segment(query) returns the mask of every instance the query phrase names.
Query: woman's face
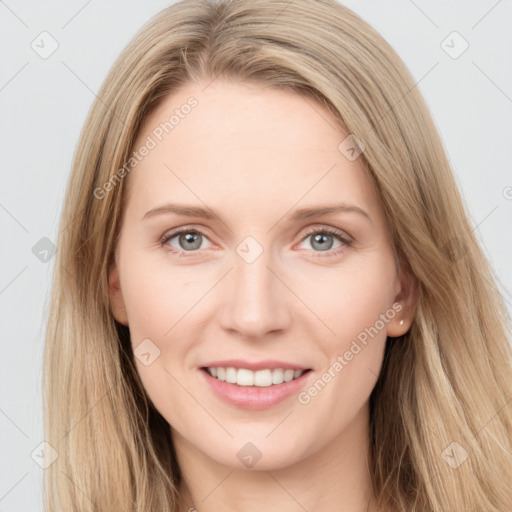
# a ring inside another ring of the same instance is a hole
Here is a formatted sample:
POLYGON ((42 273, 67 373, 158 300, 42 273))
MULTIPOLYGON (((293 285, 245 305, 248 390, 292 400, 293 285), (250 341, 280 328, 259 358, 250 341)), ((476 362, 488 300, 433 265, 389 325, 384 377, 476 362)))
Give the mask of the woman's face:
POLYGON ((133 148, 138 151, 136 165, 126 177, 128 188, 116 258, 109 282, 115 319, 129 326, 138 371, 151 401, 172 427, 173 439, 208 459, 230 467, 268 469, 288 466, 327 448, 343 436, 365 436, 368 419, 368 399, 379 375, 387 336, 399 336, 409 329, 410 316, 396 269, 383 211, 361 161, 340 129, 324 106, 291 92, 217 80, 209 85, 189 85, 169 96, 147 118, 133 148), (223 369, 211 370, 225 382, 207 373, 206 367, 223 369), (295 380, 287 380, 300 374, 292 370, 308 370, 295 380))

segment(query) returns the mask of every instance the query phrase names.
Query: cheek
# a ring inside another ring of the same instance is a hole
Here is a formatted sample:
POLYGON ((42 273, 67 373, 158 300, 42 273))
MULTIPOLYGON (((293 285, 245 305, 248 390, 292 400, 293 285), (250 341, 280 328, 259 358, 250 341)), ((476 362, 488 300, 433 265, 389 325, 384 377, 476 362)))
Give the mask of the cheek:
POLYGON ((316 321, 323 334, 320 339, 324 340, 330 352, 343 349, 361 334, 360 339, 364 340, 366 329, 375 325, 378 320, 377 327, 385 339, 386 325, 379 321, 380 315, 385 314, 391 307, 393 300, 394 266, 392 257, 382 252, 375 252, 364 257, 354 258, 337 268, 324 268, 320 267, 301 273, 301 279, 295 281, 296 285, 294 289, 317 318, 316 321))
POLYGON ((194 415, 194 403, 184 389, 191 388, 186 379, 191 377, 182 371, 182 366, 187 364, 187 355, 196 338, 187 334, 190 321, 194 316, 193 305, 197 303, 201 296, 191 280, 183 278, 175 268, 171 275, 168 269, 154 266, 150 269, 147 264, 127 270, 123 289, 126 305, 131 339, 137 371, 147 394, 157 409, 170 425, 182 414, 194 415), (149 358, 144 357, 145 352, 150 354, 149 358))
POLYGON ((198 311, 193 309, 207 292, 211 284, 207 278, 194 278, 190 271, 182 267, 150 263, 145 259, 131 258, 124 269, 122 287, 128 318, 131 340, 138 372, 146 391, 157 407, 166 417, 169 412, 174 410, 175 404, 169 397, 181 396, 183 389, 177 382, 183 382, 183 375, 180 367, 188 364, 188 354, 198 338, 190 333, 191 322, 196 325, 194 314, 198 311))
POLYGON ((208 280, 202 280, 205 284, 201 287, 201 280, 179 267, 163 266, 141 261, 139 265, 133 265, 125 271, 125 279, 123 283, 123 295, 125 302, 132 339, 134 343, 139 338, 152 338, 164 340, 172 336, 174 328, 180 324, 190 310, 208 290, 208 280))
POLYGON ((298 294, 308 295, 305 301, 318 318, 311 317, 310 326, 316 325, 312 334, 316 340, 316 347, 323 353, 325 364, 318 374, 319 382, 304 397, 303 403, 311 401, 311 406, 327 411, 341 419, 350 411, 356 411, 367 399, 377 380, 382 363, 387 336, 387 324, 396 314, 392 307, 393 301, 394 265, 392 256, 387 257, 381 252, 379 256, 374 256, 337 270, 310 275, 303 280, 298 294), (315 287, 310 286, 314 276, 315 287))

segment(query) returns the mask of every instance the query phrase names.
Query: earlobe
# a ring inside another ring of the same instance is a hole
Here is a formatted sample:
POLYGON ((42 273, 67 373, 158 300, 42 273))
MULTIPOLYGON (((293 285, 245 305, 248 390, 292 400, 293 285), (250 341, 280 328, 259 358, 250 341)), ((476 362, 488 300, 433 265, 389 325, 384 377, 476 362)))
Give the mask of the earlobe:
POLYGON ((394 308, 397 312, 393 319, 390 320, 387 327, 387 335, 390 337, 398 337, 404 335, 409 330, 415 315, 418 298, 418 290, 416 280, 409 274, 401 280, 401 287, 400 291, 395 298, 394 308))
POLYGON ((397 313, 397 316, 388 323, 387 330, 387 337, 399 337, 405 334, 409 330, 412 320, 408 318, 403 318, 403 313, 404 309, 399 313, 397 313))
POLYGON ((111 267, 109 271, 108 281, 111 309, 115 319, 121 324, 128 325, 128 320, 119 280, 119 273, 115 262, 111 267))

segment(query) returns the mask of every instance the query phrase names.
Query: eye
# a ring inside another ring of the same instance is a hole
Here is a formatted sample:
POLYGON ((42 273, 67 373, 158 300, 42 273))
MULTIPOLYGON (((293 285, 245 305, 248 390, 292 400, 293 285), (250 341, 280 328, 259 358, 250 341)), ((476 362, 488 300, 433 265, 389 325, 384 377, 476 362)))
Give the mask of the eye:
POLYGON ((307 231, 304 239, 303 237, 303 242, 311 238, 310 244, 315 252, 328 252, 328 256, 339 254, 345 247, 350 246, 353 242, 350 238, 341 231, 330 227, 316 227, 307 231), (334 239, 336 239, 341 243, 334 249, 338 250, 331 251, 334 243, 334 239))
POLYGON ((190 252, 194 253, 199 249, 204 249, 203 242, 208 239, 204 234, 197 230, 187 227, 183 227, 165 235, 161 238, 160 243, 163 247, 165 245, 170 246, 172 252, 179 253, 179 256, 187 257, 187 255, 182 253, 190 252), (173 243, 171 242, 175 239, 177 240, 173 243))
MULTIPOLYGON (((180 257, 194 256, 198 250, 207 248, 202 243, 209 239, 201 232, 193 228, 184 226, 164 235, 160 240, 160 245, 175 253, 180 257), (191 253, 189 256, 185 253, 191 253)), ((302 241, 303 242, 311 238, 311 246, 314 252, 321 253, 328 253, 327 256, 337 255, 346 247, 352 245, 353 241, 343 232, 334 228, 328 227, 316 227, 308 230, 302 241), (336 238, 340 244, 332 252, 332 249, 336 238)))

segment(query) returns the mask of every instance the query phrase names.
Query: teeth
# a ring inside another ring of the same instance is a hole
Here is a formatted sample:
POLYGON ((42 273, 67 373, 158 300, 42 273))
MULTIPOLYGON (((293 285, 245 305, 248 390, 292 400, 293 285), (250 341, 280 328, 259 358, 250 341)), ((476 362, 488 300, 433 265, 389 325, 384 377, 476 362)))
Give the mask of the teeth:
POLYGON ((269 387, 268 386, 281 384, 284 382, 288 382, 301 376, 305 370, 298 370, 277 368, 272 370, 268 369, 254 371, 242 368, 238 369, 231 367, 224 368, 222 367, 212 367, 207 369, 208 373, 219 380, 243 386, 269 387))
POLYGON ((236 369, 232 367, 227 367, 225 373, 225 381, 229 383, 236 383, 237 381, 237 371, 236 369))

